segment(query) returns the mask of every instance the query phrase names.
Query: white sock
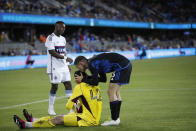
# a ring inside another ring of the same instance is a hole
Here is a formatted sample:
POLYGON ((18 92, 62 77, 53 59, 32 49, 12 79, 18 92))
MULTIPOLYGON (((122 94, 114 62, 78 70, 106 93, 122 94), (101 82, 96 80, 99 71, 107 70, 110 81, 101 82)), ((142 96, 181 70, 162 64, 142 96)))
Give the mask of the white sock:
POLYGON ((67 99, 67 100, 71 97, 72 93, 72 90, 65 90, 65 96, 67 99))
POLYGON ((50 92, 49 101, 49 108, 53 108, 54 103, 55 103, 56 94, 51 94, 50 92))
POLYGON ((25 122, 25 127, 28 128, 32 128, 33 126, 33 122, 25 122))

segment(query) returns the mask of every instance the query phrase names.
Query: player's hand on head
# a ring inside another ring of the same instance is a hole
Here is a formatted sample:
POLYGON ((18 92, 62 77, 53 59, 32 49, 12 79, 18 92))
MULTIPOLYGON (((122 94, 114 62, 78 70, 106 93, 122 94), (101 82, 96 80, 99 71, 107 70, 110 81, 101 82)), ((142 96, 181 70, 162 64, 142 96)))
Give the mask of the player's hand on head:
POLYGON ((75 74, 75 79, 76 83, 81 83, 83 78, 83 76, 81 72, 80 75, 75 74))

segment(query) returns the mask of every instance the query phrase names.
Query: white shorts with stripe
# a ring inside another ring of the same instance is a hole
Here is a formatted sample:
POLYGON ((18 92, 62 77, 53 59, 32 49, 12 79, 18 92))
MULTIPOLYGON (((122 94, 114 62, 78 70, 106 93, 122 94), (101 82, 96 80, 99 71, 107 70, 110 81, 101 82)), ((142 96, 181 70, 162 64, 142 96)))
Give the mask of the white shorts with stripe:
POLYGON ((48 73, 50 79, 50 83, 56 84, 61 83, 68 81, 72 81, 71 80, 70 72, 68 70, 67 72, 63 72, 53 73, 48 73))

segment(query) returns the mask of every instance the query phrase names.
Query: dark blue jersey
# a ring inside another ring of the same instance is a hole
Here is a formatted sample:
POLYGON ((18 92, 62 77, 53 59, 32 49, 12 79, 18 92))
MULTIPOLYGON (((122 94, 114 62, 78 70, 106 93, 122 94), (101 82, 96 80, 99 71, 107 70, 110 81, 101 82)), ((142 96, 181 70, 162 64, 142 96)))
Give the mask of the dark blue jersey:
POLYGON ((83 82, 87 83, 91 85, 98 85, 98 82, 106 82, 106 73, 108 73, 116 71, 120 71, 125 68, 130 64, 130 61, 125 57, 117 53, 101 53, 103 54, 96 55, 88 60, 88 68, 90 71, 92 75, 89 79, 84 80, 83 82))

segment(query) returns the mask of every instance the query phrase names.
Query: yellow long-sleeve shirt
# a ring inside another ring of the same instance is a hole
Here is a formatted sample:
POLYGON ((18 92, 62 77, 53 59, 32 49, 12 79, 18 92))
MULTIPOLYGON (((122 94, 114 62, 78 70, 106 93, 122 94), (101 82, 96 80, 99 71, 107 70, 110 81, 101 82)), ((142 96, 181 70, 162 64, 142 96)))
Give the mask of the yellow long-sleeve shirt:
POLYGON ((99 123, 100 118, 102 110, 102 99, 100 93, 100 88, 97 86, 92 86, 82 82, 81 84, 76 85, 73 91, 72 95, 69 100, 67 104, 66 103, 66 108, 70 110, 71 109, 72 109, 76 100, 79 100, 82 106, 82 113, 76 113, 77 116, 88 123, 92 125, 98 125, 99 123))

